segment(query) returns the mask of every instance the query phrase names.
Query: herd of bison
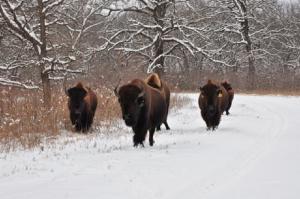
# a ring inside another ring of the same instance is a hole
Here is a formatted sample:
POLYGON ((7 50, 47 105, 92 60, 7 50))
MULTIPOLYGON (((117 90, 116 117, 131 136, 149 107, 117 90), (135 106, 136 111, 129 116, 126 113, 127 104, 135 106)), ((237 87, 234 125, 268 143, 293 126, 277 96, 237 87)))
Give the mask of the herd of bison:
MULTIPOLYGON (((143 145, 148 129, 149 131, 149 143, 152 147, 154 143, 153 137, 155 130, 159 131, 163 123, 168 131, 170 128, 167 121, 170 99, 170 91, 166 83, 160 79, 156 72, 148 76, 145 80, 135 79, 124 85, 115 88, 114 91, 120 105, 122 112, 122 117, 126 125, 132 128, 134 133, 133 140, 134 146, 143 145)), ((203 87, 200 87, 200 93, 198 101, 198 104, 201 111, 201 115, 207 126, 207 130, 215 130, 218 126, 220 122, 221 116, 225 111, 228 116, 234 95, 234 92, 231 86, 227 81, 217 84, 209 80, 203 87)), ((68 102, 68 106, 70 113, 70 120, 76 131, 80 132, 84 132, 88 131, 92 124, 94 115, 97 107, 97 98, 95 93, 89 88, 83 86, 80 82, 74 87, 65 90, 69 98, 68 102)))

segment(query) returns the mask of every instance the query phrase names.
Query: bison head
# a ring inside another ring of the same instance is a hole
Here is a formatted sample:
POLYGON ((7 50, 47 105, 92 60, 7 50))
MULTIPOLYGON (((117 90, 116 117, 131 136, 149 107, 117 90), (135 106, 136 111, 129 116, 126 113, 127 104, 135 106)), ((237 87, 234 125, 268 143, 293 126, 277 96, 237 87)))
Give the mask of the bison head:
POLYGON ((121 107, 122 112, 122 116, 124 120, 126 125, 132 127, 136 125, 140 116, 140 114, 145 106, 145 94, 143 90, 138 87, 134 85, 125 85, 120 88, 116 93, 119 102, 121 107))
POLYGON ((78 85, 67 90, 66 93, 68 95, 69 99, 69 108, 72 114, 73 114, 79 118, 84 109, 85 103, 84 104, 84 99, 87 94, 87 91, 83 88, 81 84, 79 85, 78 83, 78 85))
POLYGON ((226 81, 222 82, 221 84, 227 91, 232 89, 231 85, 226 81))
POLYGON ((200 88, 201 92, 200 97, 201 102, 204 104, 205 110, 204 110, 206 113, 208 117, 214 117, 218 112, 219 111, 218 106, 219 98, 222 97, 222 91, 219 86, 218 86, 214 84, 206 84, 205 86, 201 87, 200 88))

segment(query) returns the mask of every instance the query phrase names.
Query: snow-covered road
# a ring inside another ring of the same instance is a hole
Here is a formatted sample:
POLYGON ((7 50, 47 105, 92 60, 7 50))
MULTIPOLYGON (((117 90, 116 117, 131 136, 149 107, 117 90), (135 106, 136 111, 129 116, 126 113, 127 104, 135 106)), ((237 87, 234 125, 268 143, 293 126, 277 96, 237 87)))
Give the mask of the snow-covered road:
POLYGON ((74 143, 63 144, 69 138, 63 137, 52 147, 48 146, 41 150, 37 149, 33 151, 19 151, 7 154, 0 154, 0 199, 13 199, 26 198, 31 199, 88 198, 119 199, 158 199, 180 199, 184 198, 193 199, 220 199, 264 199, 268 198, 277 199, 300 199, 300 132, 298 128, 300 124, 300 97, 283 97, 236 95, 230 116, 223 116, 219 129, 213 132, 207 132, 197 105, 197 94, 185 94, 192 98, 192 103, 188 104, 182 109, 171 113, 169 120, 171 131, 163 131, 155 134, 155 146, 150 148, 147 141, 144 148, 133 148, 130 130, 119 130, 111 135, 87 136, 72 137, 74 143))

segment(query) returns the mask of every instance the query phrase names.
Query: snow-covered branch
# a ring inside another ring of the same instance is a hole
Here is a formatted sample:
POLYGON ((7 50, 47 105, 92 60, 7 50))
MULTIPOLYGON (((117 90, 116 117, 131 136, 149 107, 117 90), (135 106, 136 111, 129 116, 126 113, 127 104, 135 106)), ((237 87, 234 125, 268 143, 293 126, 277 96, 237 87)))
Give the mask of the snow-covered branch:
POLYGON ((28 89, 39 89, 39 87, 37 86, 27 85, 27 84, 16 81, 14 81, 4 78, 0 77, 0 85, 8 86, 12 86, 17 87, 28 89))

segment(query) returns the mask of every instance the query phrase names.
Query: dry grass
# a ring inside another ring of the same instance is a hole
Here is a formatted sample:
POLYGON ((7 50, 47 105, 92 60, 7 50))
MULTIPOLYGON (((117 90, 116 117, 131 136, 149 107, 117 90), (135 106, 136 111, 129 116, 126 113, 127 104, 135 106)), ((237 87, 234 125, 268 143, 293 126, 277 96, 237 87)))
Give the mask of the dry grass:
MULTIPOLYGON (((16 148, 27 149, 38 146, 47 139, 50 142, 56 139, 61 134, 63 130, 74 131, 69 119, 69 114, 67 106, 67 98, 60 88, 53 91, 52 108, 49 110, 43 107, 41 91, 34 91, 3 87, 0 93, 0 151, 6 151, 15 150, 16 148)), ((102 131, 105 132, 110 132, 111 127, 118 127, 118 122, 121 114, 120 107, 115 96, 111 90, 104 87, 100 87, 95 90, 98 97, 98 105, 94 120, 94 123, 91 132, 93 133, 102 131)), ((177 111, 190 101, 190 98, 175 94, 171 96, 170 109, 177 111)))
POLYGON ((181 95, 177 93, 175 93, 171 95, 170 102, 170 110, 177 111, 185 105, 191 102, 191 98, 181 95))
POLYGON ((25 148, 30 148, 34 146, 41 141, 42 138, 46 136, 54 136, 58 134, 61 123, 56 121, 62 121, 61 118, 63 118, 62 113, 64 112, 64 108, 61 107, 63 99, 59 97, 55 99, 54 105, 49 112, 43 107, 40 99, 41 93, 37 91, 25 91, 17 89, 7 89, 1 91, 1 110, 0 137, 0 141, 6 150, 16 147, 18 143, 25 148))
MULTIPOLYGON (((66 129, 71 132, 73 129, 69 120, 69 115, 67 105, 67 98, 61 90, 57 90, 53 92, 52 106, 50 111, 43 107, 42 100, 42 93, 39 91, 32 91, 16 89, 3 88, 0 94, 0 150, 3 151, 13 150, 18 147, 25 148, 31 148, 37 146, 46 138, 54 138, 61 134, 61 130, 66 129)), ((95 90, 97 91, 99 104, 94 119, 94 126, 96 129, 100 126, 104 128, 108 128, 114 124, 115 118, 119 117, 120 110, 116 100, 111 91, 104 88, 95 90)))
POLYGON ((96 90, 97 95, 98 99, 98 105, 94 120, 94 122, 93 126, 99 131, 99 127, 106 130, 118 124, 117 123, 116 121, 118 118, 122 118, 120 117, 121 113, 121 110, 116 97, 115 96, 112 91, 104 87, 103 88, 97 89, 96 90))

